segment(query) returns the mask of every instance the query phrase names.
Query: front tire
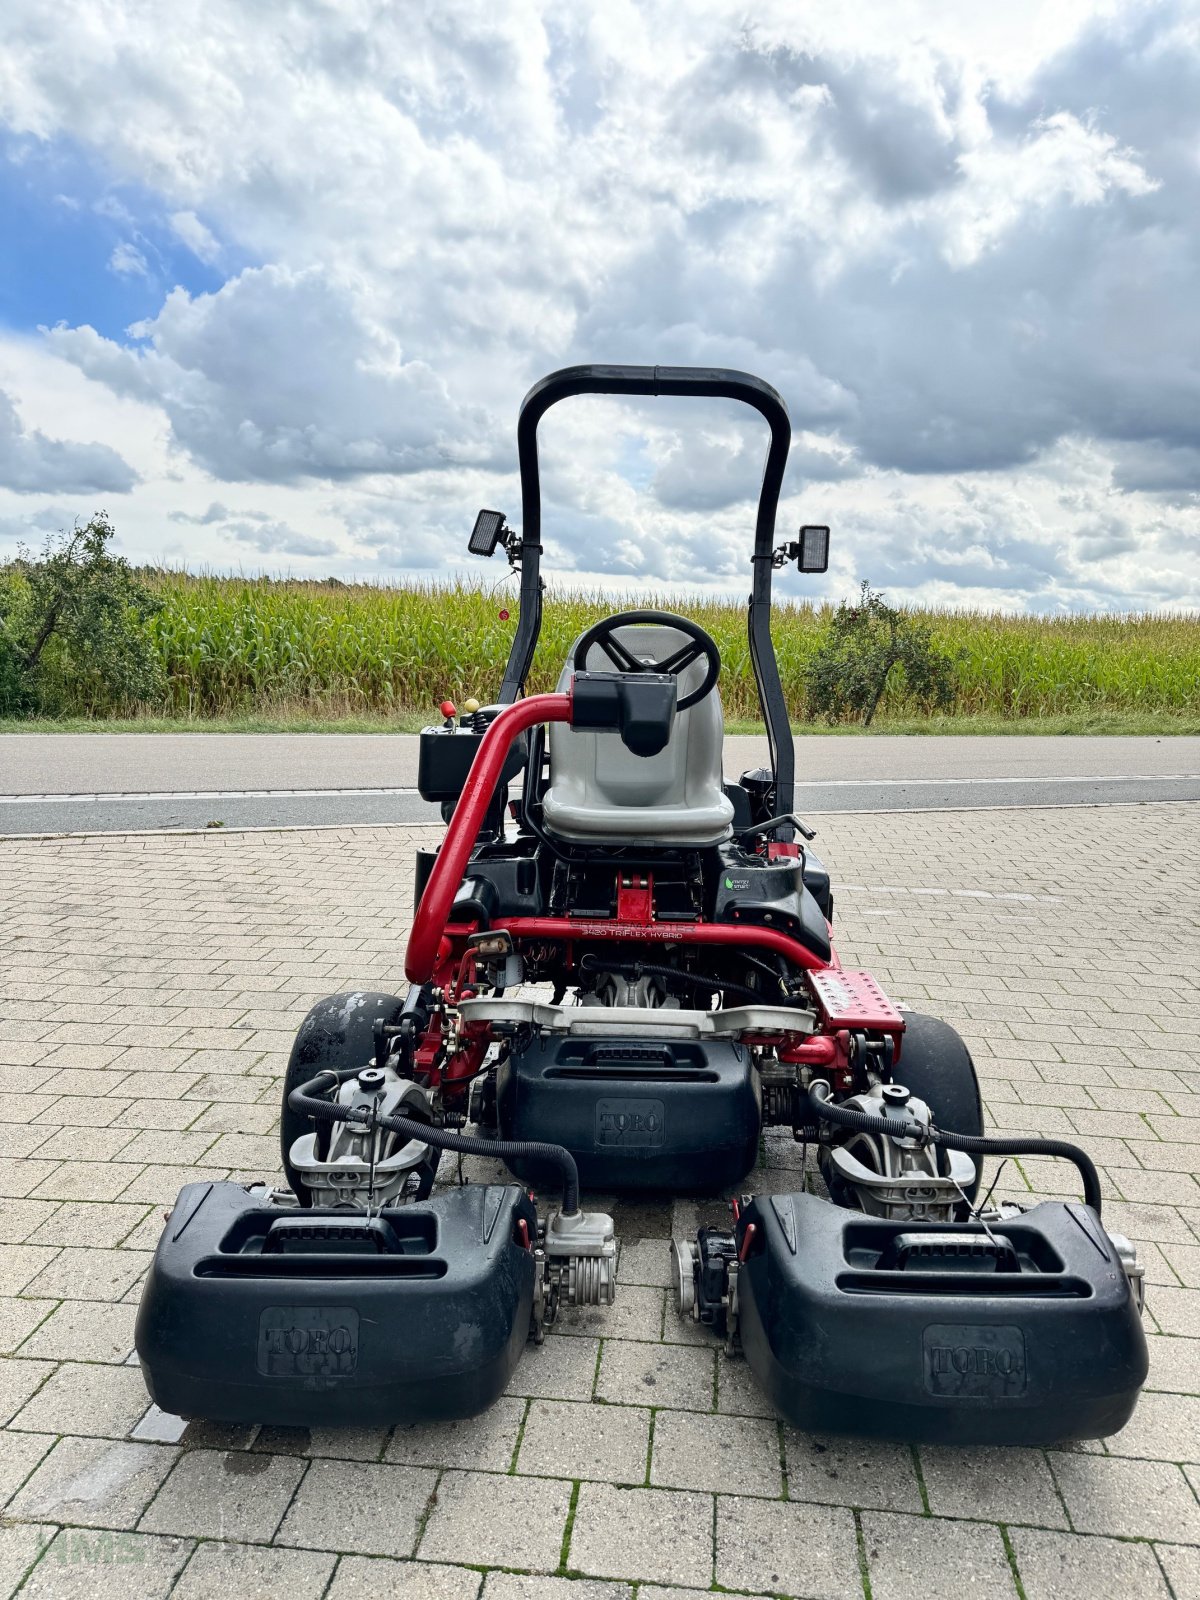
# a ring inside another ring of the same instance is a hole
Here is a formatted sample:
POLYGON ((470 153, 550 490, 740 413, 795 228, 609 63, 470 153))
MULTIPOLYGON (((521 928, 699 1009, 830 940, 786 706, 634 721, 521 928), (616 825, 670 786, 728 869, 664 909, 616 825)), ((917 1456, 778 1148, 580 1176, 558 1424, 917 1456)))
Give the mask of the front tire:
MULTIPOLYGON (((283 1083, 280 1128, 281 1163, 288 1182, 302 1207, 311 1206, 311 1193, 290 1161, 290 1151, 295 1139, 313 1129, 308 1118, 291 1110, 287 1101, 291 1091, 316 1075, 323 1068, 341 1070, 371 1065, 375 1055, 374 1028, 377 1018, 396 1024, 404 1004, 398 996, 368 991, 350 991, 321 999, 309 1012, 296 1035, 283 1083)), ((328 1145, 329 1124, 318 1124, 318 1153, 323 1155, 328 1145)))
MULTIPOLYGON (((893 1081, 902 1084, 929 1105, 934 1123, 948 1131, 979 1138, 984 1134, 983 1105, 976 1071, 969 1049, 953 1027, 937 1018, 907 1011, 899 1059, 893 1070, 893 1081)), ((977 1161, 975 1181, 965 1191, 973 1203, 978 1196, 983 1166, 977 1161)))

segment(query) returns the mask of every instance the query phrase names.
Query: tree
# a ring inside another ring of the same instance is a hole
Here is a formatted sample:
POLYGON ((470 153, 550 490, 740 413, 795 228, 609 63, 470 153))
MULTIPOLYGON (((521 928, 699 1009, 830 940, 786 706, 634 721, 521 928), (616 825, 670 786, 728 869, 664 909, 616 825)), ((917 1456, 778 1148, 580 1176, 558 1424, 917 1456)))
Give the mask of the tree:
POLYGON ((89 714, 114 710, 155 697, 162 690, 162 668, 146 624, 160 605, 123 557, 114 556, 108 548, 116 533, 103 511, 86 524, 49 537, 37 558, 22 544, 15 560, 0 568, 0 715, 54 715, 73 710, 89 714))
POLYGON ((883 593, 872 591, 864 579, 855 604, 839 604, 805 672, 805 687, 808 716, 832 723, 860 719, 869 726, 889 685, 925 710, 949 710, 956 696, 955 658, 933 642, 930 626, 886 603, 883 593))

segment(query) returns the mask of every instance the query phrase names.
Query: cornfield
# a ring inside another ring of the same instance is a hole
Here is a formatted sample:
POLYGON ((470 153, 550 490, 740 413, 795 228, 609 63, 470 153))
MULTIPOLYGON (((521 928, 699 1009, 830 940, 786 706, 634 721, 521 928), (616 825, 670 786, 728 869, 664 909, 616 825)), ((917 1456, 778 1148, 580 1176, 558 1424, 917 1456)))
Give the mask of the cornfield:
MULTIPOLYGON (((280 704, 319 715, 427 711, 444 697, 491 699, 499 684, 518 610, 514 596, 455 585, 416 583, 393 587, 158 574, 151 579, 164 604, 151 624, 167 677, 166 705, 143 709, 190 717, 241 714, 280 704)), ((958 713, 1012 718, 1107 712, 1200 712, 1200 617, 1179 615, 1024 617, 983 612, 916 612, 931 625, 936 641, 957 655, 958 713)), ((640 603, 684 610, 713 634, 723 654, 722 694, 729 719, 751 719, 759 715, 741 607, 709 599, 689 603, 649 597, 640 603)), ((536 691, 552 687, 573 638, 618 603, 598 595, 547 595, 542 633, 529 686, 536 691)), ((779 606, 772 627, 788 706, 800 714, 803 674, 825 621, 823 608, 779 606)), ((898 715, 907 708, 888 699, 881 711, 898 715)))

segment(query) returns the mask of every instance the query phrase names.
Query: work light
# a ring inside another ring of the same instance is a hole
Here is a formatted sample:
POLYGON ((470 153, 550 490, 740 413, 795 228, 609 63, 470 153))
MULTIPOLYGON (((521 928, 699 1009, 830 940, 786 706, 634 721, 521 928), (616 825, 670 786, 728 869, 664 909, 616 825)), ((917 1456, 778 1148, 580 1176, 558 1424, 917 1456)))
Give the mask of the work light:
POLYGON ((487 558, 492 556, 505 531, 505 515, 501 512, 481 508, 478 514, 469 541, 469 553, 487 558))
POLYGON ((799 529, 799 541, 794 548, 799 571, 803 573, 823 573, 828 570, 830 527, 821 525, 805 525, 799 529))

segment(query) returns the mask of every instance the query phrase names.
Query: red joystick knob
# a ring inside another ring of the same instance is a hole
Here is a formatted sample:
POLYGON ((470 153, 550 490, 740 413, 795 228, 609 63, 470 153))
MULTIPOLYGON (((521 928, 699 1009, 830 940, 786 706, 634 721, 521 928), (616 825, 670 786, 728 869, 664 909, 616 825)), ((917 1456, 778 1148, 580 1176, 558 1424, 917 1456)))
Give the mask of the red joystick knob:
POLYGON ((448 699, 441 702, 439 708, 441 715, 447 719, 453 719, 457 714, 456 705, 448 699))

